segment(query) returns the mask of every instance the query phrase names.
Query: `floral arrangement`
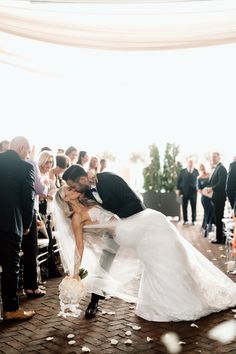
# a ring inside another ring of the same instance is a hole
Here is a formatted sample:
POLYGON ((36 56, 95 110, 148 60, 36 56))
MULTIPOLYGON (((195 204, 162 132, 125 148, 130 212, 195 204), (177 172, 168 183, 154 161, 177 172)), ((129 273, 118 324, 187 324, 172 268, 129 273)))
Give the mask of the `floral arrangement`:
POLYGON ((88 274, 87 270, 81 268, 78 275, 72 276, 67 276, 63 279, 59 285, 59 289, 60 311, 58 315, 65 318, 69 316, 76 317, 80 316, 81 311, 79 308, 80 301, 85 297, 87 293, 87 289, 84 281, 83 280, 88 274))

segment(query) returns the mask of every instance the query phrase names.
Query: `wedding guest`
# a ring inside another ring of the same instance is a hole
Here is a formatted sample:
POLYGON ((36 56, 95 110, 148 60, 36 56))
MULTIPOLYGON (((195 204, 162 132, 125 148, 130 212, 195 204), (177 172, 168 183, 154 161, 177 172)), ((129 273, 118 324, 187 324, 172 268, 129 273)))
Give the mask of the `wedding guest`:
POLYGON ((105 170, 107 166, 107 162, 105 158, 102 158, 100 161, 100 172, 104 171, 105 170))
POLYGON ((45 223, 47 232, 49 238, 48 253, 49 251, 48 269, 50 277, 56 277, 61 275, 57 267, 56 263, 56 259, 54 253, 53 244, 54 246, 54 241, 52 233, 53 227, 53 201, 57 188, 53 181, 50 178, 50 173, 49 175, 50 170, 54 167, 54 155, 49 151, 44 151, 40 153, 38 162, 39 168, 43 179, 48 188, 47 197, 41 196, 40 195, 39 211, 42 218, 45 223))
POLYGON ((198 190, 201 195, 201 202, 204 210, 204 214, 203 218, 202 227, 204 231, 204 236, 206 237, 211 230, 212 229, 212 225, 214 222, 214 206, 213 206, 211 198, 210 198, 205 194, 204 193, 205 188, 207 188, 209 181, 210 173, 206 171, 206 169, 205 165, 201 163, 199 166, 199 170, 200 174, 197 178, 197 186, 198 190))
POLYGON ((65 153, 64 149, 60 148, 58 148, 57 150, 57 154, 56 152, 57 156, 59 154, 60 155, 61 154, 65 154, 65 153))
POLYGON ((85 151, 80 151, 79 154, 77 164, 82 165, 80 166, 85 167, 86 163, 89 161, 89 157, 87 152, 85 151))
POLYGON ((44 196, 40 196, 39 210, 41 214, 46 215, 48 215, 52 210, 51 201, 52 203, 53 198, 53 194, 55 194, 56 190, 50 181, 49 171, 54 167, 54 156, 52 152, 50 151, 45 150, 40 153, 38 161, 38 164, 42 179, 44 184, 47 185, 48 190, 47 193, 46 197, 44 196))
POLYGON ((23 233, 28 235, 33 218, 34 194, 34 182, 35 178, 33 166, 29 163, 24 161, 30 152, 30 146, 28 141, 25 137, 17 136, 10 143, 10 149, 0 154, 0 173, 1 177, 0 200, 1 211, 0 216, 0 263, 2 267, 2 284, 3 316, 4 320, 25 320, 30 318, 36 313, 33 311, 25 311, 19 307, 19 298, 17 294, 18 290, 20 259, 20 251, 23 233))
POLYGON ((52 168, 49 172, 49 178, 52 183, 56 188, 60 188, 63 184, 64 183, 62 179, 62 174, 70 165, 70 161, 69 157, 64 154, 59 154, 57 155, 56 156, 56 166, 52 168))
POLYGON ((46 198, 47 192, 47 186, 43 182, 41 178, 39 168, 37 163, 33 160, 26 160, 33 165, 35 174, 35 196, 34 209, 33 220, 28 234, 23 236, 21 248, 23 252, 23 286, 26 296, 32 298, 37 298, 45 295, 47 293, 38 287, 37 263, 38 247, 38 240, 37 219, 37 215, 39 211, 39 195, 44 195, 46 198))
POLYGON ((226 193, 230 203, 232 210, 233 208, 234 216, 236 216, 236 160, 235 160, 230 164, 229 169, 227 176, 226 183, 226 193))
POLYGON ((182 195, 183 197, 183 201, 182 205, 183 215, 184 222, 183 223, 185 226, 188 222, 188 202, 190 202, 191 207, 192 225, 194 225, 196 221, 196 213, 197 191, 197 178, 199 174, 198 170, 194 167, 193 161, 194 160, 190 159, 187 162, 187 167, 181 170, 177 180, 177 190, 176 192, 178 196, 182 195))
POLYGON ((212 241, 213 243, 222 244, 224 243, 223 226, 222 219, 224 215, 224 210, 226 198, 226 192, 225 190, 226 186, 227 170, 220 161, 221 159, 219 152, 213 152, 211 155, 211 159, 212 171, 209 180, 208 188, 209 192, 213 192, 212 200, 214 207, 215 216, 216 234, 216 241, 212 241))
POLYGON ((72 165, 76 163, 78 156, 78 151, 74 146, 70 146, 70 148, 69 146, 65 152, 65 155, 69 157, 70 161, 71 166, 72 165))
POLYGON ((41 148, 40 152, 45 151, 52 151, 52 149, 47 146, 45 146, 41 148))
POLYGON ((4 140, 0 142, 0 152, 4 152, 9 149, 10 143, 8 140, 4 140))
POLYGON ((90 171, 94 173, 95 174, 99 172, 100 172, 99 169, 99 160, 97 156, 92 156, 90 159, 88 171, 90 171))

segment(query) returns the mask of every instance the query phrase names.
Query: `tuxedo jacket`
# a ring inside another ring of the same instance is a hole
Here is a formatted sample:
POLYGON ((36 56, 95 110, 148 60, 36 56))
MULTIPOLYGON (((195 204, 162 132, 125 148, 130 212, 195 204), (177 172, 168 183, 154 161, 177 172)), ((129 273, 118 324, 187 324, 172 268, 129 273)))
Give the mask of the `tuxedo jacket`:
POLYGON ((235 161, 230 164, 228 173, 226 181, 226 193, 227 195, 232 208, 234 208, 236 212, 236 161, 235 161))
POLYGON ((223 165, 222 163, 218 163, 211 177, 210 177, 208 186, 211 187, 212 187, 214 193, 213 194, 213 200, 216 201, 225 201, 226 199, 226 194, 225 190, 226 186, 227 170, 226 169, 223 165))
POLYGON ((183 195, 187 195, 198 192, 197 191, 197 178, 199 174, 198 170, 195 167, 192 172, 190 174, 187 168, 185 168, 181 170, 177 180, 177 189, 180 190, 183 195))
MULTIPOLYGON (((103 203, 101 205, 104 209, 108 210, 117 215, 121 218, 125 218, 137 213, 145 209, 144 205, 140 199, 123 179, 119 176, 110 172, 102 172, 97 174, 97 182, 96 187, 99 195, 103 203)), ((85 194, 90 198, 95 199, 92 193, 88 190, 85 194)))
POLYGON ((31 224, 33 216, 34 198, 34 168, 30 163, 23 161, 15 151, 11 150, 7 150, 6 152, 0 153, 0 232, 15 234, 22 236, 23 233, 23 229, 28 229, 31 224))

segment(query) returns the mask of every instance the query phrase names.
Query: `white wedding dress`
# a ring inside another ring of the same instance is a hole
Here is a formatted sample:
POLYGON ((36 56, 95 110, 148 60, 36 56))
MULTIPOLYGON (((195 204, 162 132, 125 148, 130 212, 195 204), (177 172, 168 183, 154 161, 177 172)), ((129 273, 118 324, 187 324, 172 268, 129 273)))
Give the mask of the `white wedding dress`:
MULTIPOLYGON (((124 251, 130 250, 130 261, 137 259, 142 262, 142 272, 137 296, 135 313, 146 320, 162 322, 167 321, 192 321, 212 313, 236 306, 236 284, 226 275, 222 272, 180 235, 175 226, 161 213, 151 209, 147 209, 139 213, 117 222, 114 239, 119 246, 117 256, 124 251)), ((91 219, 96 220, 102 224, 108 220, 109 212, 95 206, 89 212, 91 219)), ((130 267, 128 255, 122 265, 123 269, 130 267)))
MULTIPOLYGON (((108 294, 136 303, 135 313, 146 320, 162 322, 171 321, 193 321, 214 312, 218 312, 236 305, 236 284, 226 275, 222 272, 180 235, 175 226, 161 213, 151 209, 147 209, 128 218, 120 219, 116 222, 114 237, 103 231, 113 214, 97 206, 89 209, 89 214, 92 220, 97 222, 98 224, 84 226, 84 242, 85 246, 81 266, 88 270, 88 275, 84 280, 88 291, 100 294, 108 294)), ((61 246, 61 257, 65 272, 70 275, 74 274, 78 257, 70 219, 64 217, 63 213, 55 204, 56 215, 57 235, 58 241, 61 246)), ((66 289, 68 297, 70 291, 66 289)))

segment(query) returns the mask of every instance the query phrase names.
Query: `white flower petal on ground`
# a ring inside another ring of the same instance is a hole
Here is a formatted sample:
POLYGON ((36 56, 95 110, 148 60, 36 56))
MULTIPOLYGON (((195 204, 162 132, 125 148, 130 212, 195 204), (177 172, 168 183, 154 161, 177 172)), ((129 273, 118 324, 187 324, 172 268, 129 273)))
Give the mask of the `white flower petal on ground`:
POLYGON ((125 335, 130 336, 132 335, 132 332, 131 331, 127 331, 126 330, 125 335))
POLYGON ((178 335, 174 332, 169 332, 161 336, 161 341, 165 346, 169 353, 174 354, 178 354, 181 350, 181 346, 179 343, 179 339, 178 335))
POLYGON ((178 344, 183 345, 185 345, 187 343, 183 341, 179 341, 178 344))
POLYGON ((127 326, 131 327, 135 326, 131 323, 128 323, 127 326))
POLYGON ((114 311, 110 311, 106 313, 109 315, 115 315, 115 312, 114 311))
POLYGON ((149 337, 146 338, 147 342, 153 341, 153 339, 149 337))
POLYGON ((72 345, 76 343, 76 341, 75 340, 71 340, 67 343, 70 345, 72 345))
POLYGON ((55 338, 53 337, 47 337, 46 340, 49 341, 53 340, 55 338))
POLYGON ((110 341, 112 345, 117 345, 118 344, 118 340, 114 339, 111 339, 110 341))
POLYGON ((68 334, 67 337, 69 339, 74 338, 76 336, 73 334, 68 334))
POLYGON ((131 327, 135 330, 140 330, 142 328, 139 326, 135 325, 131 327))
POLYGON ((232 320, 225 321, 212 328, 213 329, 209 330, 207 334, 210 339, 217 340, 217 341, 222 343, 223 344, 228 344, 235 340, 236 334, 236 321, 232 319, 232 320))
POLYGON ((209 249, 208 248, 207 252, 210 253, 213 251, 209 249))
POLYGON ((132 310, 136 307, 134 306, 129 306, 129 309, 132 310))
POLYGON ((128 339, 124 342, 124 344, 129 345, 133 344, 132 343, 132 340, 128 339))
POLYGON ((90 352, 90 349, 88 347, 84 346, 81 348, 82 352, 90 352))
POLYGON ((235 313, 236 313, 236 309, 232 309, 231 311, 235 313))
POLYGON ((197 327, 199 326, 194 323, 193 323, 189 326, 192 327, 199 328, 197 327))
POLYGON ((214 258, 211 260, 216 261, 217 261, 217 258, 214 258))
POLYGON ((107 314, 107 312, 103 310, 102 310, 101 314, 103 315, 107 314))

